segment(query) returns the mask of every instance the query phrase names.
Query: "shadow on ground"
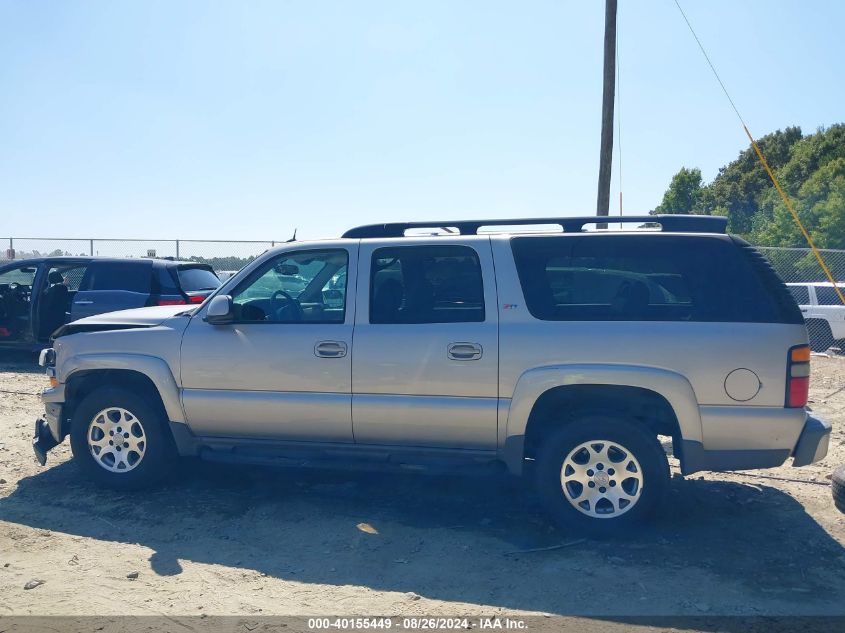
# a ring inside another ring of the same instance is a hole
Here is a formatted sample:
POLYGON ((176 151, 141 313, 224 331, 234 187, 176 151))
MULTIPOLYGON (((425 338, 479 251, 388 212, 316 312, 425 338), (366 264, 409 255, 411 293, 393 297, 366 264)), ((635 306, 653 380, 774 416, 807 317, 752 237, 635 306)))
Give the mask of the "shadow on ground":
POLYGON ((842 547, 791 497, 771 487, 675 478, 665 514, 647 529, 622 541, 585 541, 562 549, 539 552, 518 552, 568 542, 577 537, 551 527, 522 483, 506 476, 486 479, 221 466, 186 460, 171 484, 157 490, 124 494, 98 489, 81 480, 73 463, 63 463, 20 481, 16 490, 0 501, 0 521, 115 542, 137 543, 154 550, 149 565, 157 575, 181 574, 180 559, 254 570, 274 577, 308 583, 363 586, 378 590, 415 593, 428 598, 551 613, 639 614, 729 610, 736 604, 765 613, 766 604, 795 604, 800 613, 840 613, 845 576, 842 547), (728 602, 708 605, 720 584, 728 602), (630 595, 603 602, 601 597, 622 589, 630 595), (379 534, 369 534, 356 526, 369 523, 379 534))

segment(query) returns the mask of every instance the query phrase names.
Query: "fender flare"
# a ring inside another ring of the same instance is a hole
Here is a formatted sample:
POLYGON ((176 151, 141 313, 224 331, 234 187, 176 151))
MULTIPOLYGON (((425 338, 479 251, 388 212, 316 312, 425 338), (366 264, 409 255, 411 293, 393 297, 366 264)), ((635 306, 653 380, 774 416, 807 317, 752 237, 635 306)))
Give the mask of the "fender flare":
POLYGON ((124 370, 142 374, 151 380, 158 392, 170 421, 184 424, 186 420, 181 401, 179 388, 168 364, 161 358, 141 354, 111 353, 77 354, 69 358, 63 363, 62 370, 64 374, 62 382, 66 384, 77 374, 84 371, 109 370, 124 370))
POLYGON ((499 439, 504 461, 511 472, 515 474, 521 473, 524 456, 524 438, 531 411, 542 394, 555 387, 580 385, 600 385, 634 387, 652 391, 665 398, 674 412, 678 422, 683 440, 702 442, 702 427, 697 398, 691 385, 685 377, 675 372, 660 368, 632 365, 600 364, 568 364, 535 368, 527 371, 519 377, 510 403, 504 428, 504 437, 499 439))

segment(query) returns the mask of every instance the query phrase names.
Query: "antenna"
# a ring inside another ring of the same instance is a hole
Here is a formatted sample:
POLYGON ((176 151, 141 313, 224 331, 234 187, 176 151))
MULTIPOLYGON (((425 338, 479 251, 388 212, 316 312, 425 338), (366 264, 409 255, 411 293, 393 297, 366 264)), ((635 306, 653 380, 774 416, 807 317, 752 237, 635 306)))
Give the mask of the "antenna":
POLYGON ((295 227, 292 237, 288 240, 287 239, 286 243, 295 242, 296 240, 297 227, 296 229, 295 227))

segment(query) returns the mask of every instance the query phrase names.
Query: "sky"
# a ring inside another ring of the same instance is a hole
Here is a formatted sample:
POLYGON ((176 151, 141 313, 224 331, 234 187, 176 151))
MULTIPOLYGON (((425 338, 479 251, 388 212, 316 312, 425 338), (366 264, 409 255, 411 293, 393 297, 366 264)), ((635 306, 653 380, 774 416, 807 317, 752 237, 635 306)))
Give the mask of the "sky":
MULTIPOLYGON (((286 240, 297 228, 299 238, 332 237, 355 225, 388 221, 591 215, 595 212, 599 149, 604 2, 559 0, 276 1, 260 2, 0 0, 0 236, 286 240)), ((625 214, 646 213, 658 204, 671 178, 681 166, 700 167, 706 181, 747 146, 747 139, 672 0, 620 0, 618 17, 620 78, 617 109, 621 114, 621 138, 616 138, 611 213, 618 214, 619 160, 625 214)), ((807 133, 842 120, 845 4, 836 0, 680 0, 753 134, 759 135, 798 124, 807 133)))

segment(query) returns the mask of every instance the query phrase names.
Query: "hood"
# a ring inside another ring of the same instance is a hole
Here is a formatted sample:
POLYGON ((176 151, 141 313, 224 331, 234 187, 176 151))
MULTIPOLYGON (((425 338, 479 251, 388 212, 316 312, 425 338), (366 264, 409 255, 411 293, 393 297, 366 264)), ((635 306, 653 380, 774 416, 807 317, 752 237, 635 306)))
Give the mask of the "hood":
POLYGON ((192 311, 189 305, 174 305, 172 306, 157 306, 125 310, 100 314, 84 318, 65 325, 54 332, 51 338, 56 338, 80 332, 88 332, 120 329, 143 328, 153 327, 180 313, 192 311))

